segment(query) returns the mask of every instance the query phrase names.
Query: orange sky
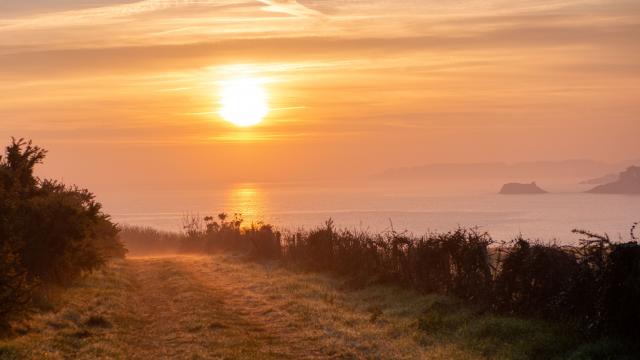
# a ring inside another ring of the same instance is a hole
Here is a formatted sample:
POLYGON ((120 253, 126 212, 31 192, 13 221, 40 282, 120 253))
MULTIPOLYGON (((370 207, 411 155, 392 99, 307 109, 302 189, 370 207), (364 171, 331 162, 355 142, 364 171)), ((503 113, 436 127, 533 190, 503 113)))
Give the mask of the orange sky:
POLYGON ((637 0, 516 0, 312 1, 272 0, 3 0, 0 5, 0 137, 5 143, 11 136, 26 137, 51 150, 44 174, 91 187, 145 185, 176 186, 234 181, 253 181, 340 177, 367 174, 391 167, 438 162, 508 161, 580 158, 615 161, 637 158, 640 153, 640 4, 637 0), (218 83, 242 75, 264 79, 271 110, 261 125, 241 130, 218 117, 218 83))

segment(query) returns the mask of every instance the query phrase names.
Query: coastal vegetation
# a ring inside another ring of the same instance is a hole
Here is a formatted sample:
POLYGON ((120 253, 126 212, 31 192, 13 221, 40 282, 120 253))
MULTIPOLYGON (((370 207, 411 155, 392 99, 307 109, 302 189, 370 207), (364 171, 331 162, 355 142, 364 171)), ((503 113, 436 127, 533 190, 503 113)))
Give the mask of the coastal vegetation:
POLYGON ((579 238, 577 246, 563 247, 555 244, 529 240, 519 237, 508 243, 496 243, 489 234, 472 229, 460 228, 446 233, 431 233, 419 236, 393 231, 376 234, 335 228, 332 221, 309 231, 282 232, 267 224, 253 224, 244 228, 241 215, 220 214, 217 219, 206 217, 201 222, 192 218, 185 223, 185 243, 192 252, 198 245, 205 254, 220 249, 247 253, 250 258, 262 260, 278 260, 290 267, 333 274, 347 278, 350 285, 357 288, 373 284, 392 284, 413 289, 423 293, 444 294, 481 306, 486 311, 573 323, 589 336, 614 335, 621 338, 633 339, 639 337, 640 310, 635 304, 640 303, 640 246, 632 228, 627 241, 614 242, 607 236, 583 230, 573 230, 579 238))
POLYGON ((51 180, 34 177, 33 168, 44 160, 46 151, 22 139, 12 139, 0 160, 0 334, 10 331, 10 321, 19 318, 29 312, 38 301, 38 297, 46 296, 46 289, 51 286, 68 285, 85 273, 103 266, 109 258, 124 257, 125 249, 117 237, 118 228, 101 209, 101 205, 90 191, 51 180))

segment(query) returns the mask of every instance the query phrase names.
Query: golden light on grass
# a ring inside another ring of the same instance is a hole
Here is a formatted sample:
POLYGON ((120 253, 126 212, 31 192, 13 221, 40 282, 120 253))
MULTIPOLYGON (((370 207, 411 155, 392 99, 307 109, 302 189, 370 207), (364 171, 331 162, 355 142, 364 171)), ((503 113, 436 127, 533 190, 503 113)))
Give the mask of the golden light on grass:
POLYGON ((255 78, 240 78, 222 82, 220 93, 220 107, 219 114, 225 120, 237 126, 244 127, 252 126, 260 123, 269 111, 266 91, 264 89, 260 80, 255 78))

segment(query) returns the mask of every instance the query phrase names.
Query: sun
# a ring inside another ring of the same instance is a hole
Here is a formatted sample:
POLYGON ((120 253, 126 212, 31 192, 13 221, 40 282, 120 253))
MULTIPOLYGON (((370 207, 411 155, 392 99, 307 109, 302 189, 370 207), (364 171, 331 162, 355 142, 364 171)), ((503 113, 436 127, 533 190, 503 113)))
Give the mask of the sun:
POLYGON ((266 91, 264 89, 260 80, 253 78, 240 78, 222 82, 220 93, 220 106, 219 115, 225 120, 237 126, 244 127, 252 126, 260 123, 269 111, 266 91))

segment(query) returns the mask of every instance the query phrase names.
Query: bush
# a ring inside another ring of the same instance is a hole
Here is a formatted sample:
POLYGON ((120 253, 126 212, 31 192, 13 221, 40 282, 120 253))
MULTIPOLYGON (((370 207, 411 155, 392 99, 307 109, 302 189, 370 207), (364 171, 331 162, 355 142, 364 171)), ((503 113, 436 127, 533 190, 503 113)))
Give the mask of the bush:
POLYGON ((224 250, 243 251, 247 252, 251 250, 251 242, 243 235, 241 227, 244 220, 240 214, 235 214, 230 220, 228 214, 224 213, 220 213, 217 217, 218 221, 214 221, 212 217, 204 217, 206 228, 204 235, 205 245, 208 251, 219 250, 224 250))
POLYGON ((606 273, 604 279, 605 288, 604 304, 603 304, 605 320, 608 326, 621 333, 636 339, 640 336, 640 247, 636 241, 624 244, 618 244, 612 245, 608 260, 606 273))
POLYGON ((0 335, 9 331, 9 322, 16 319, 25 314, 31 299, 31 293, 32 283, 28 279, 26 270, 20 262, 19 255, 12 249, 8 243, 0 244, 0 305, 0 335))
POLYGON ((198 217, 187 217, 185 229, 186 229, 183 248, 194 251, 203 250, 209 253, 222 250, 248 253, 253 259, 277 259, 282 255, 281 243, 281 234, 268 224, 259 223, 243 229, 241 224, 245 221, 240 214, 234 214, 231 219, 227 213, 219 213, 215 221, 211 216, 204 217, 201 221, 198 217))
POLYGON ((8 321, 26 311, 31 295, 32 283, 47 283, 68 284, 84 272, 99 268, 109 257, 123 257, 126 251, 122 244, 117 238, 118 229, 101 210, 101 206, 89 191, 75 187, 70 187, 55 181, 37 179, 33 173, 34 167, 43 161, 46 151, 23 140, 12 139, 11 144, 6 147, 5 155, 0 157, 0 299, 3 305, 0 311, 0 328, 8 328, 8 321))
MULTIPOLYGON (((288 260, 296 262, 311 270, 322 271, 335 270, 333 256, 334 250, 333 245, 336 234, 333 225, 333 221, 330 219, 326 222, 324 227, 320 227, 307 233, 301 232, 297 233, 286 242, 291 247, 291 251, 288 251, 288 260)), ((345 241, 342 254, 345 254, 350 245, 345 241)))
POLYGON ((514 313, 555 317, 566 315, 568 308, 571 304, 569 291, 573 285, 573 281, 578 273, 579 268, 578 261, 575 255, 555 245, 545 245, 538 243, 532 243, 520 237, 508 249, 507 254, 501 261, 499 271, 494 284, 495 304, 499 309, 514 313))
POLYGON ((249 254, 254 258, 259 259, 276 259, 280 258, 282 253, 281 244, 281 234, 273 229, 272 225, 264 224, 258 224, 257 226, 253 225, 248 229, 246 229, 244 234, 251 243, 252 247, 249 254))
POLYGON ((602 309, 606 330, 612 330, 635 339, 640 338, 640 246, 635 242, 612 245, 607 261, 606 271, 603 277, 604 291, 602 309))
MULTIPOLYGON (((585 236, 581 241, 580 253, 582 258, 583 270, 582 276, 576 282, 576 287, 589 291, 590 295, 589 307, 583 310, 584 317, 590 329, 598 332, 611 333, 637 338, 640 334, 638 326, 640 322, 640 269, 640 245, 635 241, 623 243, 612 243, 607 235, 601 235, 582 230, 574 230, 575 233, 585 236)), ((631 233, 632 239, 635 240, 633 232, 633 227, 631 233)))
POLYGON ((184 232, 179 246, 180 252, 191 253, 199 253, 207 251, 206 240, 205 238, 206 234, 205 222, 197 215, 186 214, 183 218, 183 228, 184 232))
POLYGON ((55 183, 44 182, 40 188, 43 192, 38 196, 29 199, 22 204, 21 215, 16 221, 20 223, 22 246, 22 261, 32 275, 46 282, 54 282, 60 284, 67 284, 75 279, 84 271, 90 271, 103 265, 108 257, 124 257, 124 247, 116 240, 117 228, 108 218, 100 212, 100 204, 95 202, 92 194, 85 190, 80 190, 55 183))
POLYGON ((488 252, 488 246, 494 241, 485 233, 479 233, 473 230, 458 229, 453 232, 438 234, 431 234, 413 242, 409 254, 415 286, 427 292, 438 292, 451 293, 465 299, 480 299, 485 300, 490 293, 492 276, 490 258, 488 252))
POLYGON ((372 281, 391 282, 412 286, 426 292, 449 292, 467 299, 487 298, 490 290, 492 277, 488 246, 493 242, 487 234, 480 234, 472 230, 460 229, 450 233, 432 234, 419 238, 392 231, 382 234, 373 235, 342 230, 337 232, 333 227, 333 223, 330 219, 325 225, 309 232, 298 232, 285 239, 285 258, 289 263, 298 264, 310 270, 329 271, 362 279, 367 278, 372 281))

